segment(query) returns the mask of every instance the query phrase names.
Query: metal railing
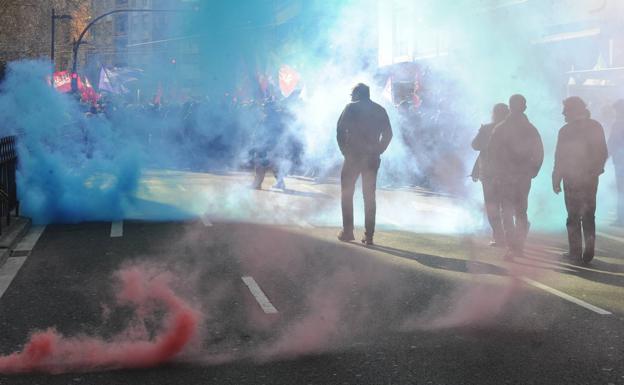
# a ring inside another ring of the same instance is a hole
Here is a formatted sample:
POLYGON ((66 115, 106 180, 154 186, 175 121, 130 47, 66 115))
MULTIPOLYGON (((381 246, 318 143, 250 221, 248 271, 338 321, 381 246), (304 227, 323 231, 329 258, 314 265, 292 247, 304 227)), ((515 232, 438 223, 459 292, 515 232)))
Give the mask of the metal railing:
POLYGON ((0 138, 0 231, 1 233, 2 218, 6 218, 6 225, 9 226, 11 221, 11 215, 14 210, 14 216, 19 216, 19 200, 17 199, 16 172, 18 158, 17 153, 15 136, 8 136, 0 138))

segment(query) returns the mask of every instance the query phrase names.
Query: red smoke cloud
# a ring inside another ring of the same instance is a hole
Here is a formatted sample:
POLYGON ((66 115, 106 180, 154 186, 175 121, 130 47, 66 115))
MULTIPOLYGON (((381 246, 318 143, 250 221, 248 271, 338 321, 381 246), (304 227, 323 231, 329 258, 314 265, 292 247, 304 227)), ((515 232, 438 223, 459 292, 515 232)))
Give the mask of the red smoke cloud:
POLYGON ((127 335, 137 334, 131 328, 109 341, 94 337, 64 337, 53 329, 33 334, 22 350, 9 355, 0 357, 0 373, 8 374, 13 373, 38 372, 56 373, 119 368, 143 368, 156 366, 173 360, 190 342, 197 333, 201 315, 185 301, 174 293, 171 287, 172 275, 167 273, 162 273, 142 267, 134 267, 118 271, 117 276, 121 284, 117 297, 120 305, 134 305, 139 322, 159 306, 165 306, 167 313, 160 330, 155 337, 150 339, 143 332, 141 337, 128 340, 127 335))

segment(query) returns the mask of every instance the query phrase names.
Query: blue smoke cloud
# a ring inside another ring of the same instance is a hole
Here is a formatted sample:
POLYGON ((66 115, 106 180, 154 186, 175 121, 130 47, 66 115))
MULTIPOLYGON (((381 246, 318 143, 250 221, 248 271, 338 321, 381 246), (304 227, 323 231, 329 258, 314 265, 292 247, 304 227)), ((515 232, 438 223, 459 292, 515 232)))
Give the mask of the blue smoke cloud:
MULTIPOLYGON (((136 211, 141 202, 140 180, 146 170, 161 169, 220 171, 236 169, 246 163, 263 130, 263 107, 239 103, 246 100, 261 100, 264 95, 258 83, 258 74, 271 76, 275 93, 279 66, 287 64, 301 73, 301 100, 278 102, 287 112, 284 136, 297 137, 302 150, 299 172, 314 172, 316 176, 335 175, 341 160, 335 141, 336 120, 349 98, 350 89, 356 82, 370 83, 374 100, 385 103, 395 129, 395 139, 383 158, 380 184, 394 186, 423 181, 439 189, 460 194, 477 218, 481 191, 467 177, 476 155, 468 146, 480 124, 487 121, 492 106, 515 93, 523 93, 529 101, 528 115, 543 135, 547 157, 532 194, 531 211, 535 228, 561 229, 564 215, 563 203, 550 192, 550 172, 557 129, 563 124, 559 108, 567 80, 560 63, 567 49, 535 45, 533 41, 547 33, 548 9, 537 12, 514 7, 514 15, 504 10, 483 13, 470 1, 396 1, 419 9, 419 18, 413 21, 417 38, 425 42, 438 41, 442 35, 452 41, 450 55, 421 62, 423 100, 416 133, 405 130, 400 112, 382 97, 385 80, 377 67, 378 36, 377 2, 372 0, 330 1, 315 0, 287 3, 281 11, 298 15, 291 19, 277 17, 265 1, 256 0, 243 2, 202 2, 198 11, 175 16, 164 32, 172 37, 194 37, 201 75, 192 86, 196 102, 160 110, 145 106, 110 105, 105 116, 86 117, 75 100, 51 90, 43 80, 51 70, 41 62, 12 63, 0 93, 0 124, 5 134, 16 133, 20 136, 20 167, 18 183, 24 212, 40 223, 122 219, 136 211), (407 142, 416 142, 419 150, 414 153, 407 142)), ((166 61, 145 62, 144 90, 183 83, 178 78, 185 64, 180 56, 176 68, 166 61)), ((165 206, 155 206, 153 218, 172 219, 191 215, 165 206)), ((612 206, 610 179, 605 179, 600 210, 605 214, 612 206)), ((164 45, 165 57, 177 57, 177 47, 164 45)), ((244 196, 238 191, 228 198, 228 208, 244 196)), ((468 231, 474 224, 462 217, 458 228, 468 231)), ((400 204, 395 211, 387 215, 401 217, 400 204)), ((191 202, 189 206, 202 206, 201 202, 191 202)))

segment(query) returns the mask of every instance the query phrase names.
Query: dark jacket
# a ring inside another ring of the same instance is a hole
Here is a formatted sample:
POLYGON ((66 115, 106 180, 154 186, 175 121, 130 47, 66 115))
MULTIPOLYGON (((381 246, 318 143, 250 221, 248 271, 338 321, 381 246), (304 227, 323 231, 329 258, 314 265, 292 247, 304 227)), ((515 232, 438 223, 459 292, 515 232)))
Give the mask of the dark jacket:
POLYGON ((387 148, 392 138, 392 130, 388 115, 385 109, 381 106, 367 99, 350 103, 346 106, 339 119, 337 126, 337 138, 338 144, 342 153, 345 157, 368 157, 381 155, 387 148))
POLYGON ((487 148, 496 124, 497 123, 492 123, 488 124, 482 125, 477 135, 472 142, 472 148, 475 150, 480 152, 472 171, 472 177, 482 180, 492 177, 492 172, 491 167, 488 162, 488 155, 487 148))
POLYGON ((588 178, 592 179, 603 173, 605 164, 608 157, 608 152, 607 145, 603 128, 597 121, 589 118, 584 118, 569 123, 562 127, 559 132, 555 155, 555 162, 553 176, 553 183, 558 186, 562 180, 569 180, 582 181, 588 178))
POLYGON ((488 163, 490 164, 493 177, 500 180, 507 180, 528 177, 532 178, 536 177, 543 163, 544 153, 543 145, 540 134, 523 113, 511 113, 503 122, 496 126, 494 130, 487 148, 488 154, 488 163))
POLYGON ((617 120, 614 124, 609 138, 608 147, 610 154, 611 154, 614 166, 619 169, 624 169, 624 120, 617 120))

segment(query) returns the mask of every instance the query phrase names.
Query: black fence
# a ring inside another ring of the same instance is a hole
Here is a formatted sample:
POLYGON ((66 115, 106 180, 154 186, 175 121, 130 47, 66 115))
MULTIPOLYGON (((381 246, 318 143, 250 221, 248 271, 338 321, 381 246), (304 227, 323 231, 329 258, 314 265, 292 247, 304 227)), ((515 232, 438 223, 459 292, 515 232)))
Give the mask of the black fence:
POLYGON ((18 159, 16 145, 16 136, 8 136, 0 138, 0 231, 1 233, 2 218, 6 218, 6 226, 10 225, 11 215, 19 216, 19 201, 17 198, 16 173, 17 163, 18 159))

